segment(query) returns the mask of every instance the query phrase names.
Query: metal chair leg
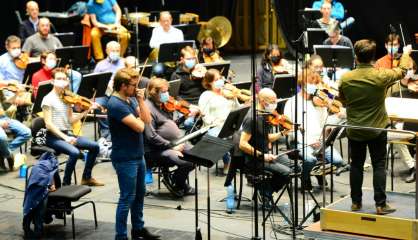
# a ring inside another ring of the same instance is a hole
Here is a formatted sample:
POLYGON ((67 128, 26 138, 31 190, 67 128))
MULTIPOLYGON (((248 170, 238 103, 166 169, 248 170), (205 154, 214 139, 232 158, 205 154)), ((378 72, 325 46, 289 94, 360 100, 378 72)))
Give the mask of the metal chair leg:
POLYGON ((96 230, 98 226, 97 219, 96 210, 95 203, 92 201, 89 202, 92 204, 94 216, 95 226, 96 230))
POLYGON ((71 214, 72 220, 72 231, 73 239, 75 239, 75 222, 74 217, 74 213, 72 210, 71 214))

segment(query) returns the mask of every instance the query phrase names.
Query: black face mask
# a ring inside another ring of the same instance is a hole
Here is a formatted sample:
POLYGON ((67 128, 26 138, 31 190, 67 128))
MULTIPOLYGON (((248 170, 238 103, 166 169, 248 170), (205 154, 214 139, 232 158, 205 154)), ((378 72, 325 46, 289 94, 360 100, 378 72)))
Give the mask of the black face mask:
POLYGON ((281 57, 277 56, 271 56, 271 60, 273 64, 276 64, 280 63, 281 59, 281 57))
POLYGON ((208 55, 212 54, 213 50, 214 49, 208 48, 203 48, 203 52, 208 55))

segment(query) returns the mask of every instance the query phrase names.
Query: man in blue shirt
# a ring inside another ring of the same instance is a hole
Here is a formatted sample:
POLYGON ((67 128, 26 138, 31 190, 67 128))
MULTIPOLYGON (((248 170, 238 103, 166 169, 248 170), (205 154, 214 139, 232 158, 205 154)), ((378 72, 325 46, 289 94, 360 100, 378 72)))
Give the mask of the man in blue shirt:
POLYGON ((322 6, 323 3, 326 2, 330 3, 332 6, 331 17, 334 18, 340 22, 344 19, 344 16, 345 12, 344 7, 341 3, 335 0, 322 0, 318 1, 315 1, 312 6, 313 9, 317 9, 320 10, 322 6))
POLYGON ((24 74, 24 69, 18 68, 14 61, 15 59, 20 57, 21 53, 21 41, 19 37, 12 35, 6 39, 5 45, 7 52, 0 56, 0 80, 4 80, 7 81, 11 80, 15 80, 20 83, 22 83, 24 74))
POLYGON ((104 58, 101 42, 101 38, 103 34, 117 34, 119 40, 121 45, 121 55, 124 55, 129 43, 130 35, 126 28, 121 25, 121 10, 119 6, 115 0, 90 0, 87 4, 87 11, 90 17, 93 27, 91 31, 92 44, 94 57, 96 60, 100 60, 104 58))
POLYGON ((139 73, 132 69, 125 68, 118 71, 114 78, 114 83, 113 87, 115 91, 110 98, 108 102, 108 117, 111 135, 112 145, 111 159, 117 175, 120 191, 120 195, 116 212, 116 234, 115 239, 127 239, 127 221, 129 209, 131 213, 131 222, 132 226, 131 237, 136 240, 143 239, 159 239, 160 237, 151 233, 144 227, 143 212, 145 189, 145 173, 146 169, 144 157, 144 150, 143 135, 145 124, 150 124, 151 120, 151 116, 144 100, 144 89, 137 89, 139 78, 139 73))

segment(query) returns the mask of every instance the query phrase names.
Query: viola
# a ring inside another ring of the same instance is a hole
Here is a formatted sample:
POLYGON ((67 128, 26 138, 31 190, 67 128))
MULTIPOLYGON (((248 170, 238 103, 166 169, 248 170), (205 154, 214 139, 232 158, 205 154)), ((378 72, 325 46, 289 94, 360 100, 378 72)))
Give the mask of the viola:
POLYGON ((202 79, 205 75, 207 71, 206 67, 201 64, 196 64, 193 69, 191 73, 192 78, 197 79, 202 79))
POLYGON ((61 96, 62 100, 67 104, 72 104, 80 106, 82 110, 86 110, 90 109, 93 104, 93 101, 92 101, 87 98, 76 94, 68 90, 64 90, 61 96))
POLYGON ((225 84, 222 90, 222 94, 225 98, 230 99, 238 98, 241 102, 249 102, 251 99, 251 91, 246 89, 240 89, 234 86, 233 84, 229 83, 225 83, 225 84))
POLYGON ((343 106, 341 102, 337 100, 329 98, 329 97, 326 93, 321 90, 318 89, 315 93, 312 100, 314 105, 316 106, 323 107, 327 107, 328 111, 334 114, 337 113, 339 113, 341 111, 341 107, 343 106))
POLYGON ((19 57, 13 59, 14 63, 17 67, 18 68, 23 70, 26 69, 27 65, 29 64, 30 60, 29 54, 25 53, 21 53, 19 57))
POLYGON ((291 130, 293 128, 293 124, 289 118, 283 114, 279 114, 276 110, 271 113, 271 114, 267 116, 267 122, 272 125, 275 126, 280 126, 287 130, 291 130))
POLYGON ((176 100, 171 96, 170 96, 168 101, 167 102, 162 104, 162 109, 166 111, 167 112, 172 112, 177 111, 181 113, 185 116, 187 117, 190 113, 190 103, 184 100, 176 100))

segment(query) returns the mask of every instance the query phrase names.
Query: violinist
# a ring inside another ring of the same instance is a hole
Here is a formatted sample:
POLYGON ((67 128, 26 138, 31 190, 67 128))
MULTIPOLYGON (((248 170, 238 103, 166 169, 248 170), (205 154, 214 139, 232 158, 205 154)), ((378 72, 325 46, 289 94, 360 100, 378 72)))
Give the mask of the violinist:
POLYGON ((170 142, 181 137, 182 133, 173 118, 173 112, 166 111, 163 105, 168 102, 170 97, 168 92, 169 86, 168 82, 164 79, 158 78, 154 78, 150 80, 148 87, 148 97, 145 103, 150 111, 151 115, 151 123, 145 126, 145 145, 146 151, 149 151, 150 160, 153 161, 152 165, 162 165, 170 167, 177 166, 177 168, 174 173, 174 183, 167 176, 163 176, 163 182, 171 193, 177 197, 181 197, 185 195, 193 195, 195 190, 190 186, 186 182, 189 172, 193 170, 193 164, 181 159, 183 156, 182 152, 186 149, 190 149, 192 147, 187 144, 182 144, 172 147, 170 142))
POLYGON ((17 64, 16 64, 19 59, 23 54, 21 50, 21 41, 19 37, 12 35, 6 39, 5 43, 5 47, 8 51, 0 56, 0 80, 8 81, 11 80, 15 80, 19 83, 22 83, 25 69, 19 68, 17 64))
MULTIPOLYGON (((312 190, 312 184, 310 178, 310 172, 319 159, 313 153, 321 148, 322 138, 322 130, 325 123, 337 123, 341 122, 344 116, 344 114, 328 116, 327 110, 327 106, 314 106, 313 97, 316 91, 316 84, 312 80, 319 79, 317 73, 307 70, 307 83, 301 76, 298 80, 298 84, 301 89, 299 93, 288 100, 285 105, 284 114, 294 121, 294 119, 296 108, 294 104, 296 96, 298 99, 298 118, 302 123, 302 116, 305 124, 302 128, 304 129, 306 147, 305 150, 305 162, 303 172, 305 182, 304 180, 302 187, 305 190, 312 190), (306 115, 302 115, 302 109, 306 109, 306 115)), ((342 165, 343 160, 339 152, 334 148, 333 155, 333 163, 338 167, 342 165)), ((329 147, 325 149, 325 159, 328 163, 331 162, 331 148, 329 147)), ((298 148, 303 148, 302 143, 302 132, 298 130, 298 148)), ((323 186, 322 177, 317 177, 319 187, 323 186)), ((300 151, 300 155, 302 158, 302 151, 300 151)))
POLYGON ((180 61, 178 66, 175 72, 171 76, 171 80, 180 79, 180 84, 179 97, 193 104, 197 104, 199 97, 205 89, 203 88, 202 83, 202 79, 204 75, 204 71, 201 65, 197 65, 197 58, 195 49, 189 46, 186 46, 181 50, 180 55, 180 61))
POLYGON ((69 80, 65 69, 61 68, 57 68, 52 72, 53 82, 53 89, 44 98, 41 104, 46 127, 47 128, 46 145, 58 152, 69 155, 69 158, 66 164, 63 181, 64 185, 71 185, 71 177, 80 154, 80 150, 83 149, 88 150, 88 156, 85 162, 85 166, 82 178, 81 184, 91 186, 102 186, 105 185, 92 177, 92 172, 99 150, 99 145, 95 142, 80 136, 76 137, 72 130, 71 124, 78 121, 82 118, 92 109, 97 106, 92 105, 91 109, 83 111, 82 113, 76 116, 73 113, 72 106, 64 101, 62 97, 63 92, 69 87, 69 80))
POLYGON ((203 38, 200 44, 201 44, 200 50, 198 55, 200 63, 201 62, 208 63, 219 62, 223 61, 223 59, 220 55, 219 51, 217 49, 214 41, 212 37, 206 37, 204 38, 203 38))
POLYGON ((288 73, 292 72, 291 68, 292 68, 287 60, 283 58, 282 52, 276 44, 270 44, 264 53, 263 57, 261 61, 261 67, 257 73, 257 87, 258 89, 267 87, 272 89, 274 80, 274 75, 288 73))
POLYGON ((398 67, 400 62, 399 60, 402 55, 399 51, 400 47, 400 37, 399 35, 395 33, 390 33, 385 40, 385 47, 387 51, 386 55, 378 59, 375 64, 375 68, 383 68, 388 69, 398 67))

